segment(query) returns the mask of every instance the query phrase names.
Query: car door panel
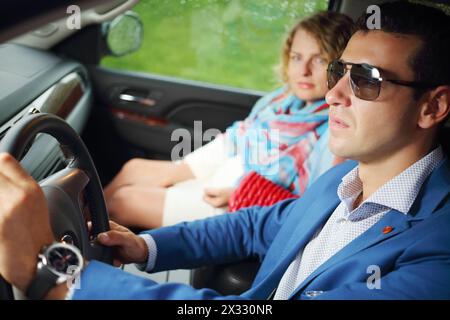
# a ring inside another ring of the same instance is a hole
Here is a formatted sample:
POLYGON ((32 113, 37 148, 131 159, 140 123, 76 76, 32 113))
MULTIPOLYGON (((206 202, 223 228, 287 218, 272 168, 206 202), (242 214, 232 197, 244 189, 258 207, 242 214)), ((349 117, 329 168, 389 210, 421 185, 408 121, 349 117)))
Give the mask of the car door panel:
POLYGON ((180 141, 171 141, 172 133, 177 129, 184 129, 191 133, 193 146, 199 146, 206 142, 198 132, 194 132, 194 127, 204 132, 209 129, 225 130, 230 124, 247 116, 255 102, 264 93, 202 84, 191 81, 175 79, 147 74, 116 71, 99 67, 90 70, 99 99, 106 109, 120 138, 133 146, 143 150, 150 156, 157 154, 169 159, 173 146, 180 141))

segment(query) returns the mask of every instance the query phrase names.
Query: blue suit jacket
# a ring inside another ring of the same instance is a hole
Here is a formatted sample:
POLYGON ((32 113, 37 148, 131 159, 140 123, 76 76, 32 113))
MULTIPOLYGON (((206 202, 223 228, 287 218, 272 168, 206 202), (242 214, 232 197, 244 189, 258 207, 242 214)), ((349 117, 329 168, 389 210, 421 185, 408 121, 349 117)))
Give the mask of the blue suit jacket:
MULTIPOLYGON (((158 255, 154 271, 197 267, 203 265, 236 261, 257 255, 263 262, 251 289, 240 296, 222 296, 210 289, 197 290, 182 284, 157 284, 153 281, 128 274, 99 262, 92 261, 83 273, 81 279, 81 289, 75 291, 73 298, 82 299, 266 299, 278 285, 282 276, 299 251, 304 248, 318 228, 325 223, 340 202, 336 192, 341 178, 355 166, 355 162, 347 162, 332 169, 322 176, 300 199, 283 201, 271 207, 253 207, 236 213, 149 231, 154 238, 158 247, 158 255)), ((316 299, 450 299, 450 176, 449 161, 445 160, 426 180, 408 215, 392 210, 373 226, 329 259, 300 284, 291 297, 293 299, 307 299, 309 291, 323 291, 316 299), (380 289, 369 289, 367 282, 374 273, 369 266, 378 266, 381 273, 380 289), (388 225, 394 229, 384 235, 383 229, 388 225)))

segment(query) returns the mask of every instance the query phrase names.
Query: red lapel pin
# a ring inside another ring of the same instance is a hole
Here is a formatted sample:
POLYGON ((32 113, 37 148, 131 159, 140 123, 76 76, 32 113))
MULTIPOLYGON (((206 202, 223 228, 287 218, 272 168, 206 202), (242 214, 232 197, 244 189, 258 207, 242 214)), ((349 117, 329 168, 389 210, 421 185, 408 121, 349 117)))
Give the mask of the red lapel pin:
POLYGON ((391 232, 391 230, 392 232, 394 228, 391 226, 387 226, 385 227, 384 227, 382 232, 384 233, 382 234, 387 234, 391 232))

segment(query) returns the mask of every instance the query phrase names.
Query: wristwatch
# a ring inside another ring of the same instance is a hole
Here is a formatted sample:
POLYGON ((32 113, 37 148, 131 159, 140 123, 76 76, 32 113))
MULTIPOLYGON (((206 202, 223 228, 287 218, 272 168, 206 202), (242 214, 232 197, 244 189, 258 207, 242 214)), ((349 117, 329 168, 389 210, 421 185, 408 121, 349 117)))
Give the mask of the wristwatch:
POLYGON ((64 243, 54 243, 43 248, 38 256, 37 271, 27 290, 26 295, 29 298, 34 300, 43 299, 52 288, 57 285, 75 278, 79 275, 83 267, 84 263, 83 257, 79 249, 73 245, 64 243))

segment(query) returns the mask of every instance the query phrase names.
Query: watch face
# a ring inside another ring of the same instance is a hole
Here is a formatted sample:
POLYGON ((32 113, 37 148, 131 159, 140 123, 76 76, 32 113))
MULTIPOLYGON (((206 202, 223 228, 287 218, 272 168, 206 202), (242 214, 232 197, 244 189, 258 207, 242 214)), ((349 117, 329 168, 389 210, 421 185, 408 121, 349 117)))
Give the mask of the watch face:
POLYGON ((79 253, 70 246, 62 244, 51 245, 48 250, 46 256, 48 266, 50 267, 57 273, 65 275, 72 275, 81 268, 82 263, 82 259, 79 253))

